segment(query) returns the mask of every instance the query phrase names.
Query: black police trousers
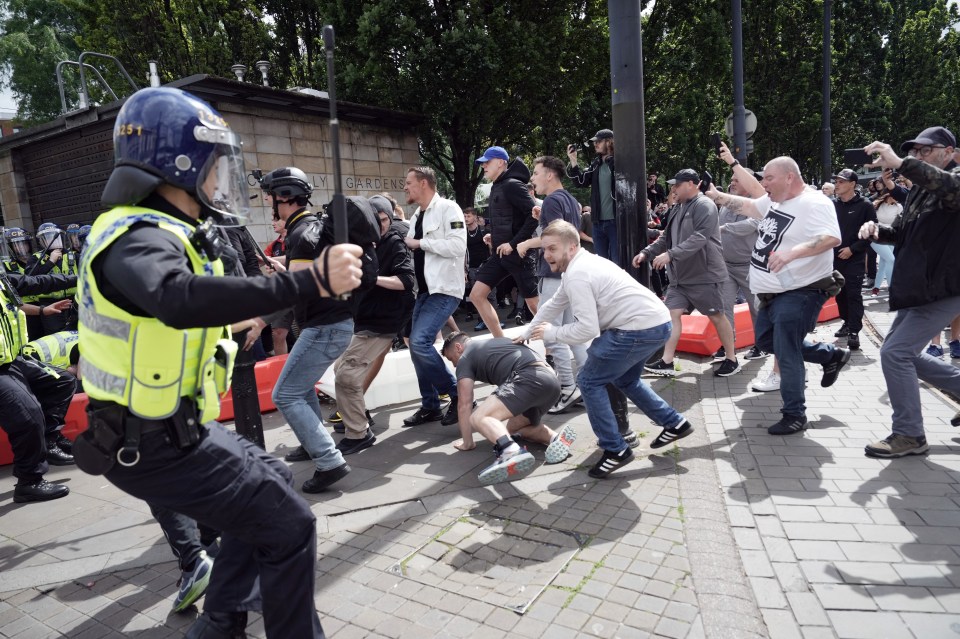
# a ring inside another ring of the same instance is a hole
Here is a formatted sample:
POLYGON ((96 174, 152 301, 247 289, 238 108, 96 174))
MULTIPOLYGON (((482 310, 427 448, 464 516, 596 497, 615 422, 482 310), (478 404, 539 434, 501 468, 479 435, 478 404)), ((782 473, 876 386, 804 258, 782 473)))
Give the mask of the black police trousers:
POLYGON ((39 481, 49 468, 46 459, 47 441, 55 441, 63 425, 66 413, 77 386, 76 378, 68 372, 44 365, 30 358, 17 357, 13 362, 0 367, 0 426, 7 434, 14 457, 13 473, 23 484, 39 481))
POLYGON ((177 450, 164 431, 156 430, 142 434, 139 462, 129 468, 116 463, 104 476, 121 490, 152 505, 184 515, 222 532, 221 544, 204 603, 204 611, 223 612, 262 610, 267 638, 324 639, 324 634, 314 604, 316 546, 316 520, 306 501, 294 490, 292 473, 284 463, 214 422, 202 427, 200 443, 186 450, 177 450))

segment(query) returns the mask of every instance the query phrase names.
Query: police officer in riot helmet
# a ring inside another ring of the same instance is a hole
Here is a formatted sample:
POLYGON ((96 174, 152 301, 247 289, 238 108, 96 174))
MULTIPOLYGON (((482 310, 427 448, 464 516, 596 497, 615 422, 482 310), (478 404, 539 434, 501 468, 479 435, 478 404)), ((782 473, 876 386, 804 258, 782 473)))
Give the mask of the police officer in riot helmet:
POLYGON ((32 237, 22 228, 14 227, 5 228, 4 234, 4 241, 8 252, 7 256, 3 259, 3 266, 8 273, 16 273, 23 274, 28 261, 33 251, 32 237))
MULTIPOLYGON (((39 225, 36 234, 37 250, 31 255, 25 268, 26 273, 32 275, 61 274, 68 275, 76 275, 76 265, 66 248, 65 234, 58 225, 49 222, 39 225)), ((31 339, 59 331, 76 328, 76 316, 72 313, 49 313, 41 312, 39 325, 30 324, 31 339)), ((71 297, 75 291, 70 290, 41 295, 30 301, 42 309, 71 297)))
MULTIPOLYGON (((31 276, 3 271, 0 275, 0 399, 0 426, 7 435, 14 455, 13 474, 18 480, 14 490, 14 502, 21 503, 48 501, 66 496, 70 492, 66 485, 45 481, 44 476, 52 465, 72 465, 74 460, 70 453, 72 443, 61 434, 67 409, 76 389, 76 379, 65 371, 57 370, 20 355, 28 340, 22 296, 46 293, 75 285, 76 278, 62 274, 31 276)), ((7 244, 0 244, 0 257, 5 262, 11 259, 6 250, 7 244)))
POLYGON ((245 637, 246 611, 262 609, 267 637, 323 637, 314 602, 316 531, 314 514, 292 487, 292 474, 285 464, 213 421, 219 415, 219 394, 229 386, 236 346, 225 327, 294 304, 298 299, 334 296, 359 286, 360 248, 349 245, 331 246, 306 269, 266 278, 224 277, 218 254, 223 241, 215 226, 243 223, 249 203, 240 139, 207 103, 177 88, 144 88, 129 98, 119 112, 114 129, 115 166, 101 199, 112 209, 95 220, 79 269, 80 347, 84 389, 90 398, 89 429, 77 439, 74 450, 81 470, 100 474, 129 494, 222 531, 222 543, 206 595, 204 611, 186 634, 193 639, 245 637))
POLYGON ((78 230, 76 236, 76 241, 79 247, 75 249, 80 256, 86 246, 86 241, 92 229, 92 225, 82 225, 78 230))

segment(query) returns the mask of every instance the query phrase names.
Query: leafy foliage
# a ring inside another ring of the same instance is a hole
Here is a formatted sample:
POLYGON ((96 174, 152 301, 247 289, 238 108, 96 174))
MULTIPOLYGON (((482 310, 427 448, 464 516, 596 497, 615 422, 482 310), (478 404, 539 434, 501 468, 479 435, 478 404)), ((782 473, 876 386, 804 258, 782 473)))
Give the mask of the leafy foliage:
MULTIPOLYGON (((607 3, 602 0, 287 0, 142 0, 0 0, 0 79, 13 90, 20 103, 20 117, 27 125, 57 116, 61 110, 53 73, 57 61, 76 58, 83 49, 115 54, 135 78, 145 78, 148 60, 159 60, 163 81, 202 72, 228 76, 231 64, 270 59, 274 85, 326 87, 326 69, 321 32, 324 23, 337 25, 338 88, 343 99, 424 114, 420 152, 462 204, 470 203, 481 173, 472 161, 487 146, 495 143, 528 160, 543 153, 563 157, 567 143, 582 142, 598 129, 611 126, 607 3)), ((832 155, 838 167, 844 149, 880 139, 896 143, 935 123, 960 130, 955 100, 960 91, 960 16, 949 0, 832 0, 832 155)), ((643 28, 648 167, 666 175, 686 166, 721 171, 707 141, 732 110, 731 9, 728 0, 647 0, 643 28)), ((743 0, 745 103, 759 118, 750 164, 758 166, 780 154, 792 155, 810 178, 820 174, 822 0, 743 0)), ((124 86, 108 74, 112 86, 124 86)), ((75 106, 75 92, 66 97, 75 106)))

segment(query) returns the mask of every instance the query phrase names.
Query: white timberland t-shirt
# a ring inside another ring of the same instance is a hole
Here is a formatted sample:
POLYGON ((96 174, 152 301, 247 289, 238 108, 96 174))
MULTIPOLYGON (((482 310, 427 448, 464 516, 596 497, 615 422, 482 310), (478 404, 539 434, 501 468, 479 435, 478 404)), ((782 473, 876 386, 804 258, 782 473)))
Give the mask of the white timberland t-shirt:
POLYGON ((783 253, 818 236, 841 237, 835 207, 831 200, 818 191, 806 191, 784 203, 772 202, 767 195, 753 201, 759 212, 765 214, 758 227, 759 233, 751 255, 750 288, 753 293, 779 293, 805 287, 832 274, 835 253, 830 249, 816 255, 794 260, 775 273, 769 269, 768 262, 771 252, 783 253))

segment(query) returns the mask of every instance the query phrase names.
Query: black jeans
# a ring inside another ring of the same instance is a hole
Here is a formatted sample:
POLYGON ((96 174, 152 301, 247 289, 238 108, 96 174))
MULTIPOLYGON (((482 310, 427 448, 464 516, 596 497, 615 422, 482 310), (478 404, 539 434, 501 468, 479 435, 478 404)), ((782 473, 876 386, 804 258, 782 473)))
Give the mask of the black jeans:
POLYGON ((0 425, 8 436, 14 456, 13 474, 23 483, 37 482, 49 470, 46 458, 46 442, 55 440, 64 423, 64 418, 77 387, 76 378, 68 372, 41 364, 30 358, 17 357, 12 363, 0 367, 0 425))
POLYGON ((835 261, 835 267, 845 278, 844 286, 836 297, 836 301, 840 317, 846 324, 850 332, 859 332, 862 328, 862 322, 864 313, 862 287, 864 274, 863 265, 859 257, 855 256, 849 260, 843 261, 835 261))
POLYGON ((262 610, 267 638, 324 638, 314 601, 316 546, 316 520, 307 503, 293 488, 291 471, 283 462, 216 423, 201 428, 201 441, 189 450, 177 450, 163 431, 145 432, 140 444, 141 461, 132 467, 116 465, 106 473, 107 479, 125 492, 154 506, 180 513, 222 533, 221 547, 206 595, 204 610, 218 612, 262 610))

